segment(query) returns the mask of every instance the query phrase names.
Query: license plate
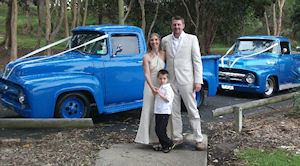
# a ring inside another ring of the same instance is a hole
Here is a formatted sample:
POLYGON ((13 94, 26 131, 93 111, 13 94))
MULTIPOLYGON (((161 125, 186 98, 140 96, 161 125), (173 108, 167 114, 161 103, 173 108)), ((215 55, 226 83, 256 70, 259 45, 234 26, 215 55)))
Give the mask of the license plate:
POLYGON ((234 90, 234 86, 228 85, 221 85, 221 88, 227 90, 234 90))

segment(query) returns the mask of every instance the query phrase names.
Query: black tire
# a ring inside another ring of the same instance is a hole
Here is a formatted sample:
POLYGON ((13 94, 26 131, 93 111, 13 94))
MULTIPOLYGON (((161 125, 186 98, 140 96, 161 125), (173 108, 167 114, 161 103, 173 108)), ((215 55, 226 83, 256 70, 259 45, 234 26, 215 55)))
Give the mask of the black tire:
POLYGON ((277 84, 274 78, 275 77, 268 77, 267 81, 266 82, 266 86, 265 91, 262 95, 263 98, 267 98, 273 96, 277 90, 277 84))
POLYGON ((73 93, 66 93, 59 97, 56 103, 55 112, 55 117, 62 118, 84 118, 89 117, 91 109, 90 106, 90 102, 89 100, 84 94, 76 92, 71 92, 73 93))

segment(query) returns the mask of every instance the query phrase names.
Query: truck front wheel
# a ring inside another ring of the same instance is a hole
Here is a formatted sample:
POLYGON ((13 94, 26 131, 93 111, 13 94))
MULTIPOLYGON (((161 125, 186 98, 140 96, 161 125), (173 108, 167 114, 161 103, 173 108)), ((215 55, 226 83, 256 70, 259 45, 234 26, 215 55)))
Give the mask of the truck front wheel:
POLYGON ((55 117, 64 118, 84 118, 89 116, 90 110, 90 103, 87 97, 81 93, 75 92, 71 92, 73 93, 68 93, 61 96, 59 98, 57 101, 55 111, 55 117))
POLYGON ((266 84, 265 92, 263 93, 263 97, 270 97, 275 93, 277 89, 276 86, 276 82, 274 78, 272 77, 268 77, 266 84))

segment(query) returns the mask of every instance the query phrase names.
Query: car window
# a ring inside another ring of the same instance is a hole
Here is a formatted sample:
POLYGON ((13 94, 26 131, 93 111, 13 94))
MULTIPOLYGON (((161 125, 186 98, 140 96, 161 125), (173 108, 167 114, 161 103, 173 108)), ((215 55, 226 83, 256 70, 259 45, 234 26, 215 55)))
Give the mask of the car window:
MULTIPOLYGON (((76 50, 78 51, 91 54, 96 54, 100 55, 107 54, 107 41, 106 39, 102 39, 102 40, 92 43, 78 49, 76 50)), ((85 43, 98 37, 102 36, 102 34, 89 32, 90 33, 84 32, 86 33, 74 33, 72 37, 70 43, 68 47, 71 48, 73 48, 85 43)))
POLYGON ((84 52, 91 54, 107 54, 107 48, 106 39, 104 39, 99 41, 98 41, 90 44, 84 47, 84 52))
MULTIPOLYGON (((276 42, 272 40, 250 39, 241 39, 243 40, 238 40, 235 49, 235 51, 238 52, 250 53, 262 51, 268 48, 274 44, 276 42)), ((268 50, 265 52, 271 53, 275 53, 277 49, 273 48, 268 50)))
POLYGON ((280 42, 281 52, 282 54, 290 54, 289 43, 290 42, 280 42), (286 49, 286 52, 284 53, 284 49, 286 49))
POLYGON ((140 53, 139 44, 139 43, 137 35, 133 34, 121 34, 123 35, 117 34, 113 34, 111 38, 113 52, 115 55, 118 47, 121 48, 121 51, 116 53, 118 54, 116 55, 127 55, 138 54, 140 53))

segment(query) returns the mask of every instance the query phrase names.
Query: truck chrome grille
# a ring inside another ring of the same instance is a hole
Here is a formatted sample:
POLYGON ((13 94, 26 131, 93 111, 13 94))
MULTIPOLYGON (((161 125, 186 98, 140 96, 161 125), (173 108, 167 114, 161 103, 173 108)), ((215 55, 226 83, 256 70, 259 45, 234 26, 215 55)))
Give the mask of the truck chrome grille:
POLYGON ((20 86, 19 86, 8 81, 3 79, 0 79, 0 90, 1 100, 4 100, 9 102, 10 103, 14 103, 14 106, 19 107, 21 107, 21 104, 19 102, 19 93, 24 91, 23 90, 20 86))
POLYGON ((246 77, 248 73, 251 73, 248 71, 238 69, 224 68, 219 68, 219 81, 221 82, 238 83, 246 83, 245 78, 246 77))

